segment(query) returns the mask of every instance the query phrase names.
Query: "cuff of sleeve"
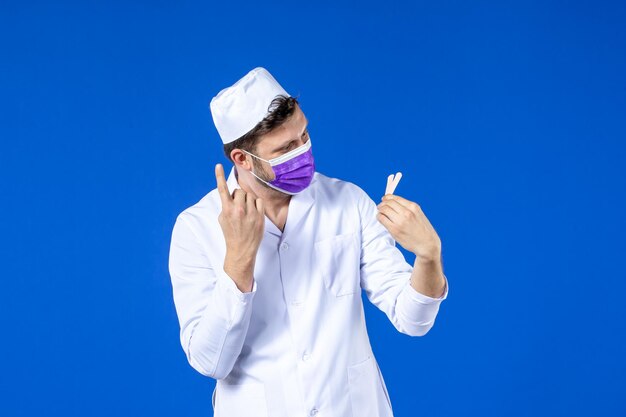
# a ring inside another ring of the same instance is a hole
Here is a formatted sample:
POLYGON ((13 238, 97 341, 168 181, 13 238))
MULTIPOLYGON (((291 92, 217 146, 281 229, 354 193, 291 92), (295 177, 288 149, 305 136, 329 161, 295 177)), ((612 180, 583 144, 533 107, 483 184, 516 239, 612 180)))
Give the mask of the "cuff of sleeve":
POLYGON ((443 277, 445 282, 443 295, 439 297, 435 298, 434 297, 430 297, 419 292, 413 288, 410 284, 410 279, 408 285, 409 289, 408 289, 411 299, 418 302, 425 304, 429 304, 442 301, 446 299, 448 295, 448 282, 447 278, 444 273, 443 277))
POLYGON ((245 303, 249 302, 253 298, 256 293, 257 289, 257 280, 253 277, 253 286, 251 292, 242 292, 237 286, 232 278, 222 269, 218 275, 222 283, 241 303, 245 303))

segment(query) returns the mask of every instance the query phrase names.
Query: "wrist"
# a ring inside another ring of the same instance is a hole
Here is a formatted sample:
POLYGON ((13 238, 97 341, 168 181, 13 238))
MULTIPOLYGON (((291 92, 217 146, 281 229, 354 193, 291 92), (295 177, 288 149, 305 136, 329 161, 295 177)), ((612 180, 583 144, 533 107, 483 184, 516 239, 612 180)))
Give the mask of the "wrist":
POLYGON ((415 261, 416 264, 427 265, 432 265, 440 262, 441 260, 441 252, 435 252, 424 255, 425 254, 419 254, 415 253, 416 256, 415 261))
POLYGON ((247 260, 243 260, 240 262, 235 261, 227 256, 224 262, 223 270, 233 280, 238 289, 242 292, 249 292, 253 289, 254 273, 254 259, 251 261, 247 260))
POLYGON ((233 254, 227 254, 224 261, 224 268, 225 272, 230 273, 237 276, 246 276, 251 275, 254 270, 255 262, 255 258, 253 257, 233 254))
POLYGON ((232 250, 226 249, 225 262, 233 266, 246 267, 254 266, 256 255, 247 253, 240 252, 236 250, 232 250))
POLYGON ((446 280, 443 271, 440 259, 424 258, 417 257, 415 261, 412 277, 412 283, 414 288, 421 293, 430 297, 435 298, 442 296, 445 292, 446 280))

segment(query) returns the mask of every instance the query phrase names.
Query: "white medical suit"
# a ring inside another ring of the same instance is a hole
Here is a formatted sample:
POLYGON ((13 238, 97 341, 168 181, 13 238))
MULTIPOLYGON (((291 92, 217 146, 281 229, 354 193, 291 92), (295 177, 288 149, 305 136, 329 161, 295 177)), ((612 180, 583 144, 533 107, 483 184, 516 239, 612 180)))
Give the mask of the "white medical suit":
MULTIPOLYGON (((431 298, 416 291, 410 284, 412 266, 406 262, 390 234, 376 218, 377 208, 373 200, 356 184, 315 173, 310 186, 290 200, 285 228, 282 233, 266 216, 264 234, 256 259, 252 292, 243 293, 224 271, 225 241, 218 219, 222 204, 216 188, 178 215, 172 234, 169 263, 175 305, 180 325, 180 340, 190 365, 201 374, 217 380, 212 402, 215 417, 388 417, 393 415, 389 396, 377 362, 372 351, 366 327, 361 290, 373 304, 383 311, 398 331, 411 336, 423 336, 433 325, 441 303, 448 295, 447 278, 444 294, 439 298, 431 298)), ((230 192, 239 187, 233 168, 226 182, 230 192)))

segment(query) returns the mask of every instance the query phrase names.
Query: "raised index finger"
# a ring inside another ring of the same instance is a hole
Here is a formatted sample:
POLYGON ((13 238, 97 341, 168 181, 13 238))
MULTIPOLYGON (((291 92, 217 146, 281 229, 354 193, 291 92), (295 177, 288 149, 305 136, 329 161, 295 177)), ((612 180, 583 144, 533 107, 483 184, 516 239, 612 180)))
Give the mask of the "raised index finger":
POLYGON ((218 191, 223 205, 232 203, 232 198, 230 195, 226 181, 222 164, 217 163, 215 167, 215 173, 217 184, 218 191))

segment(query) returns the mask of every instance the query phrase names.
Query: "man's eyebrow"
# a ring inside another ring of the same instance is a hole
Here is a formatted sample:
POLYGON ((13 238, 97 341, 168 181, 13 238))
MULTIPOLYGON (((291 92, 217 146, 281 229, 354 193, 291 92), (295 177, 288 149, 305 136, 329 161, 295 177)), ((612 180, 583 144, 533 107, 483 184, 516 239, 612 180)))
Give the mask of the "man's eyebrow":
MULTIPOLYGON (((272 151, 273 153, 277 152, 282 149, 286 147, 290 143, 295 140, 297 140, 297 138, 295 138, 290 140, 285 144, 281 145, 272 151)), ((301 135, 300 136, 304 135, 308 127, 308 120, 307 118, 307 122, 303 131, 301 135)))

